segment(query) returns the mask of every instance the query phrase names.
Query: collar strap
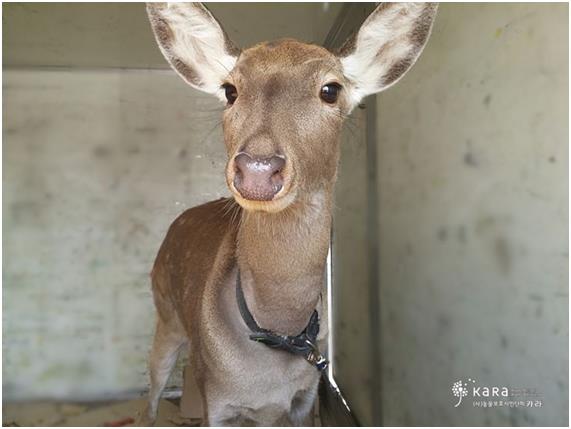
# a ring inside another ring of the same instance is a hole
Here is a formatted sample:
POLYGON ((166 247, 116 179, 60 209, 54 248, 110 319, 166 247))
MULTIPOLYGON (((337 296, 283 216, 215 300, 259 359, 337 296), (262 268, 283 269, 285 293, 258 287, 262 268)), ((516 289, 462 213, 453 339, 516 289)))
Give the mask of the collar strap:
POLYGON ((241 285, 240 272, 238 271, 236 286, 236 294, 239 310, 242 318, 252 333, 248 336, 252 340, 261 343, 269 347, 285 351, 295 355, 299 355, 303 357, 320 371, 324 370, 328 366, 329 362, 319 351, 317 344, 317 336, 319 332, 319 319, 318 312, 314 310, 307 326, 301 333, 295 336, 278 334, 259 326, 252 315, 247 306, 241 285))

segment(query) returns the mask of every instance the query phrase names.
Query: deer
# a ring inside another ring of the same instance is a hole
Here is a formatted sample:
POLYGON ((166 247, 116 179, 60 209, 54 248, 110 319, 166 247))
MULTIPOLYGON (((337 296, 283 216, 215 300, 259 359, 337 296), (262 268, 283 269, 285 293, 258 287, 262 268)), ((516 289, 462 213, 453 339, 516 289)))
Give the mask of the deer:
POLYGON ((171 67, 189 86, 213 95, 225 104, 222 116, 223 137, 228 159, 224 175, 231 197, 208 202, 184 211, 170 226, 154 262, 151 277, 157 321, 149 359, 150 387, 147 404, 137 423, 145 427, 155 423, 159 399, 181 350, 186 348, 204 410, 203 424, 213 426, 263 425, 268 426, 310 425, 321 374, 326 365, 327 305, 324 292, 326 263, 332 223, 333 195, 339 159, 341 132, 346 118, 365 96, 383 91, 398 82, 417 60, 428 40, 437 9, 434 3, 383 3, 377 6, 355 33, 334 53, 318 45, 287 38, 264 42, 240 51, 209 10, 200 3, 147 3, 147 13, 158 47, 171 67))

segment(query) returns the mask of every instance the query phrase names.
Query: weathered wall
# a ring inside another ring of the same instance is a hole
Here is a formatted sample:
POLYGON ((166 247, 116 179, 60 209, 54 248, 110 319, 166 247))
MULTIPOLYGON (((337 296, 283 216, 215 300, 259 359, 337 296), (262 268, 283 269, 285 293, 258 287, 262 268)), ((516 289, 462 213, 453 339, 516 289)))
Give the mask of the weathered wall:
POLYGON ((223 174, 225 158, 218 119, 220 107, 216 100, 188 88, 178 77, 166 72, 78 72, 4 71, 3 139, 4 150, 3 253, 3 391, 5 399, 40 397, 94 397, 107 394, 123 394, 144 389, 146 384, 146 359, 154 322, 148 274, 159 245, 171 221, 185 208, 225 194, 223 174))
MULTIPOLYGON (((142 4, 3 4, 3 57, 5 69, 3 76, 3 194, 3 400, 55 397, 79 399, 138 394, 147 387, 146 362, 154 321, 148 274, 161 241, 171 221, 187 207, 228 194, 224 181, 225 156, 220 127, 222 105, 212 98, 188 87, 165 64, 153 39, 142 4), (145 71, 146 67, 166 70, 145 71)), ((311 41, 323 40, 339 8, 316 3, 296 5, 212 4, 211 8, 240 46, 287 35, 311 41)), ((181 377, 175 377, 171 384, 179 384, 181 377)))
MULTIPOLYGON (((146 15, 144 3, 108 3, 104 5, 96 3, 3 3, 3 55, 4 65, 16 66, 55 66, 157 68, 169 68, 156 45, 146 15)), ((261 41, 287 37, 294 37, 307 42, 322 43, 341 7, 340 3, 210 3, 206 5, 223 25, 226 32, 238 46, 246 47, 261 41)))
POLYGON ((432 38, 420 61, 404 80, 378 98, 380 261, 383 421, 384 425, 568 425, 568 4, 441 4, 432 38), (478 385, 538 389, 543 408, 475 408, 469 395, 457 409, 450 389, 453 382, 473 378, 478 385))

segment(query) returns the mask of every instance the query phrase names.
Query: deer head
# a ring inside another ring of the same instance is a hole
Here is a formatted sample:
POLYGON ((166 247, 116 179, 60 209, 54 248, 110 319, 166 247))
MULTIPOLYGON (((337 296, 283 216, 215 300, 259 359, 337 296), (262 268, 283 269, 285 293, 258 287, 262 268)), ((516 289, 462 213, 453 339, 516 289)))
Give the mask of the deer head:
POLYGON ((191 86, 216 96, 226 104, 223 116, 224 139, 228 155, 226 174, 227 184, 237 202, 246 210, 272 212, 278 212, 312 194, 331 190, 336 177, 341 127, 347 115, 367 95, 383 91, 401 79, 418 58, 429 36, 437 7, 430 3, 388 3, 379 5, 350 40, 335 54, 319 46, 286 39, 262 43, 241 51, 235 47, 211 13, 201 3, 148 3, 147 10, 156 39, 164 56, 177 73, 191 86))

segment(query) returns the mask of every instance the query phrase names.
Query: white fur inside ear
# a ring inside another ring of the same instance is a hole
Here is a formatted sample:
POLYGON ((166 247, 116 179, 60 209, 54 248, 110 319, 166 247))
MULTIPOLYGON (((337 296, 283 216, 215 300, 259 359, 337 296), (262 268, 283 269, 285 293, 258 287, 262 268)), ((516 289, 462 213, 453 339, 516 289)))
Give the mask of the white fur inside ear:
POLYGON ((391 70, 393 66, 404 59, 411 58, 410 67, 415 62, 422 48, 411 36, 421 21, 420 18, 425 11, 427 6, 423 3, 394 3, 379 6, 367 19, 358 32, 353 52, 346 57, 340 58, 345 75, 352 82, 352 86, 349 90, 350 98, 354 108, 365 96, 384 90, 396 83, 405 73, 388 84, 383 83, 383 79, 391 70))
POLYGON ((185 3, 166 3, 168 5, 156 8, 158 16, 167 23, 174 39, 167 45, 159 44, 164 55, 178 73, 191 85, 201 90, 215 95, 222 100, 226 101, 221 85, 234 67, 236 62, 237 58, 228 51, 224 34, 220 26, 207 10, 200 5, 185 3), (174 61, 181 61, 185 66, 184 68, 193 74, 196 79, 190 79, 174 61))

